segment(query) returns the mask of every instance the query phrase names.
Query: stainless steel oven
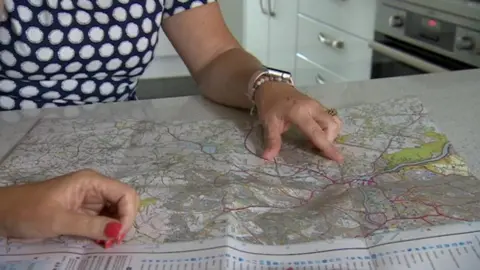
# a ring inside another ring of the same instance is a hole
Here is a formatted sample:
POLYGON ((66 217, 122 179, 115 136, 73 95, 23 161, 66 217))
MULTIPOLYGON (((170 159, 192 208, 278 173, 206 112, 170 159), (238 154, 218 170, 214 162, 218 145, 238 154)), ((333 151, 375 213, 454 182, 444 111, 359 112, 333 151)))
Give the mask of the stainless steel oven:
POLYGON ((454 0, 378 0, 374 40, 369 44, 373 51, 371 74, 372 79, 428 73, 480 68, 480 1, 454 0))

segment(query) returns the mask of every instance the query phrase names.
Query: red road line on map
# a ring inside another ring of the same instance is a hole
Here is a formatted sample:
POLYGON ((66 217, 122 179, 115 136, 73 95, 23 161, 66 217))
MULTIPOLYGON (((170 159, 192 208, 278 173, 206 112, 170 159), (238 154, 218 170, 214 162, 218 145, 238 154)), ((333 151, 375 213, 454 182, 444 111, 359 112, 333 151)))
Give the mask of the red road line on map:
MULTIPOLYGON (((427 202, 419 200, 415 198, 408 200, 407 197, 415 197, 414 191, 419 188, 427 188, 430 186, 423 186, 421 187, 415 186, 407 189, 406 191, 399 195, 395 195, 394 198, 390 198, 384 191, 380 189, 384 197, 393 204, 401 203, 416 203, 421 204, 427 207, 431 207, 436 212, 433 214, 428 214, 421 216, 412 217, 392 218, 388 219, 385 213, 381 212, 377 212, 367 213, 363 211, 351 209, 349 210, 343 209, 344 211, 361 213, 370 218, 374 215, 381 215, 384 221, 377 225, 376 228, 364 234, 363 237, 371 236, 374 232, 381 229, 390 222, 394 221, 409 220, 420 220, 430 225, 434 225, 428 218, 442 217, 446 219, 450 219, 462 221, 468 221, 465 219, 453 217, 442 213, 440 208, 443 206, 433 202, 427 202)), ((357 178, 340 183, 338 179, 334 179, 324 174, 318 175, 331 182, 324 186, 315 190, 311 190, 307 198, 302 198, 296 197, 282 190, 282 193, 289 197, 296 199, 300 201, 300 205, 289 207, 283 209, 292 209, 297 208, 309 203, 314 197, 316 192, 322 192, 332 186, 343 186, 352 187, 354 183, 361 180, 357 178)), ((280 209, 279 207, 260 205, 251 205, 235 208, 226 207, 224 203, 224 198, 222 198, 223 212, 228 212, 245 210, 250 208, 259 207, 275 208, 280 209)), ((362 182, 366 182, 370 185, 371 183, 376 184, 373 176, 366 180, 361 179, 362 182)))
POLYGON ((372 230, 364 234, 363 237, 367 237, 372 235, 371 234, 385 226, 388 222, 394 221, 411 220, 421 220, 431 225, 433 225, 433 223, 432 223, 425 218, 434 217, 443 217, 448 219, 452 219, 462 221, 468 221, 466 220, 461 218, 457 218, 446 215, 442 213, 437 212, 437 214, 428 214, 421 216, 413 217, 409 217, 395 218, 389 219, 384 222, 375 229, 372 230))

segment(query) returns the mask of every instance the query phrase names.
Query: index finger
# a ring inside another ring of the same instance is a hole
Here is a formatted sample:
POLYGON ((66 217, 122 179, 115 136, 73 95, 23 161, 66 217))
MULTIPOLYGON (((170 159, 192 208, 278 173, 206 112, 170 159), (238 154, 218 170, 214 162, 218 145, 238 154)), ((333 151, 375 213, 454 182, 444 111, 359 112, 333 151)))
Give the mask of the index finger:
POLYGON ((326 158, 328 158, 337 162, 342 162, 343 158, 339 152, 336 148, 332 143, 328 141, 327 136, 318 123, 311 117, 307 115, 308 116, 299 116, 292 120, 299 128, 311 141, 318 149, 322 151, 326 158))

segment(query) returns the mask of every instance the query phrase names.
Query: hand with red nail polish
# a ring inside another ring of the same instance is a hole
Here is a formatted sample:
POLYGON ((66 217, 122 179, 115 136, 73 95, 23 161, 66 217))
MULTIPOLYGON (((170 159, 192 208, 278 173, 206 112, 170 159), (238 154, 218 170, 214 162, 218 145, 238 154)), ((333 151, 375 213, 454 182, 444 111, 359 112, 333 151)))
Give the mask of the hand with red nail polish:
POLYGON ((27 184, 0 188, 0 236, 24 239, 40 239, 65 235, 86 237, 95 240, 107 240, 117 243, 122 241, 126 233, 133 225, 139 206, 139 197, 133 188, 119 181, 107 177, 91 170, 83 170, 54 178, 49 180, 27 184))

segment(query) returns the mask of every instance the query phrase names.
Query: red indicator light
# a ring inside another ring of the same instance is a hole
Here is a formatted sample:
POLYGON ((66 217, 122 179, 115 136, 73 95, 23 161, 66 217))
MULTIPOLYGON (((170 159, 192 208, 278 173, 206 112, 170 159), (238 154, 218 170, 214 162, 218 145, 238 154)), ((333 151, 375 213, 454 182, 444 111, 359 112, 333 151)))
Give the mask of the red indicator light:
POLYGON ((437 26, 437 22, 434 20, 430 19, 429 21, 428 19, 428 25, 431 27, 436 27, 437 26))

